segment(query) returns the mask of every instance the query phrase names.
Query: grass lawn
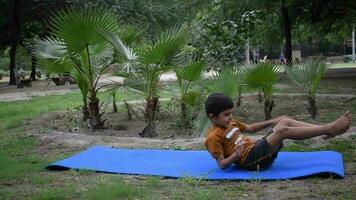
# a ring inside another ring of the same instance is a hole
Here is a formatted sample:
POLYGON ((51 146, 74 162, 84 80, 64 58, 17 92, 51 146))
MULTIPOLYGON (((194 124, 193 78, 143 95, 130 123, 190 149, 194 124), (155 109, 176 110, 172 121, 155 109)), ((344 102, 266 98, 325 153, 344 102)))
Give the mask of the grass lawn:
MULTIPOLYGON (((307 141, 292 143, 286 146, 285 150, 296 151, 322 150, 326 149, 343 152, 346 165, 346 178, 342 180, 321 178, 317 177, 307 179, 265 182, 253 181, 248 182, 240 181, 207 181, 189 178, 177 179, 166 179, 158 177, 144 176, 130 176, 94 173, 86 170, 54 171, 48 171, 44 169, 46 165, 58 159, 71 155, 76 152, 60 152, 52 154, 47 154, 39 150, 45 144, 37 138, 26 135, 26 123, 28 119, 39 117, 46 113, 65 110, 80 110, 81 100, 79 92, 70 94, 36 97, 26 101, 0 102, 0 199, 52 199, 141 199, 246 199, 256 199, 268 197, 272 199, 279 199, 288 198, 292 195, 299 199, 353 199, 356 195, 355 182, 352 178, 356 172, 356 137, 332 140, 326 145, 317 147, 307 141)), ((142 97, 134 95, 125 96, 128 101, 142 97)), ((161 97, 168 97, 171 93, 164 93, 161 97)), ((320 107, 333 106, 326 103, 320 107)), ((118 95, 118 101, 122 100, 123 96, 118 95)))
POLYGON ((356 63, 350 62, 348 63, 339 63, 327 64, 327 67, 332 68, 356 68, 356 63))

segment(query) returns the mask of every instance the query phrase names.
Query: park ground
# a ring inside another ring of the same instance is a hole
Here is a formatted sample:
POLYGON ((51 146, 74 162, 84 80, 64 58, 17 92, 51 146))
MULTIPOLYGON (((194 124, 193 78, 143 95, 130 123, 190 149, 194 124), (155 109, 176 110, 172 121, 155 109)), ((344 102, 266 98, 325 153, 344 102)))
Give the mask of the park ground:
MULTIPOLYGON (((345 178, 339 179, 317 176, 295 180, 269 181, 209 181, 189 178, 175 179, 161 177, 96 173, 88 170, 49 171, 45 169, 48 164, 57 160, 65 158, 96 144, 100 144, 117 147, 175 149, 204 149, 202 137, 197 138, 193 137, 190 129, 183 129, 175 113, 179 113, 178 104, 173 95, 177 87, 174 82, 163 82, 164 91, 172 91, 163 93, 161 107, 159 114, 158 137, 151 139, 138 137, 138 132, 146 125, 139 116, 130 121, 127 118, 124 108, 120 108, 118 113, 112 113, 109 104, 106 108, 106 129, 102 131, 90 131, 85 124, 81 123, 80 108, 81 98, 77 89, 71 86, 47 86, 46 81, 39 81, 31 88, 27 88, 20 91, 14 88, 13 93, 29 94, 38 91, 42 91, 41 95, 35 96, 28 95, 24 98, 12 99, 0 102, 0 199, 356 199, 356 127, 352 127, 345 135, 327 141, 317 138, 301 142, 287 141, 283 151, 302 151, 333 150, 341 152, 344 156, 345 172, 345 178), (54 89, 63 93, 50 93, 54 89)), ((304 96, 296 92, 302 91, 285 79, 281 79, 277 85, 276 93, 274 97, 276 103, 273 113, 273 117, 286 114, 296 119, 321 124, 327 123, 338 117, 347 109, 356 114, 356 78, 322 79, 317 102, 319 109, 319 117, 315 120, 311 120, 307 112, 307 102, 304 96)), ((252 91, 251 95, 245 95, 240 107, 235 108, 235 116, 247 123, 263 120, 263 105, 257 101, 257 97, 252 91)), ((124 96, 118 94, 117 101, 130 100, 136 100, 132 104, 139 103, 140 97, 135 95, 124 96)), ((4 95, 4 90, 12 92, 2 83, 0 89, 0 96, 4 95)), ((250 135, 259 139, 265 132, 261 132, 250 135)), ((100 94, 103 99, 106 94, 100 94)))

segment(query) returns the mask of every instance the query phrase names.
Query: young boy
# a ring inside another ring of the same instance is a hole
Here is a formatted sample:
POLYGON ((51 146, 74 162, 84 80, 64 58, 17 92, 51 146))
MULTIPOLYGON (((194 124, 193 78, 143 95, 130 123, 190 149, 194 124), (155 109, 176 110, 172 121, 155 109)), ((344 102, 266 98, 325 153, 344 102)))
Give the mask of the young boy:
POLYGON ((205 142, 205 146, 213 158, 216 159, 220 168, 224 169, 235 163, 237 167, 249 170, 262 170, 266 169, 272 165, 279 151, 283 145, 283 140, 287 139, 298 140, 303 140, 319 136, 323 136, 324 139, 331 138, 346 132, 350 126, 352 120, 352 116, 350 112, 346 112, 339 118, 333 122, 325 125, 316 125, 304 122, 294 120, 285 116, 280 117, 265 121, 251 124, 246 124, 232 118, 233 106, 232 100, 228 97, 220 93, 215 93, 208 96, 205 106, 207 114, 213 125, 209 128, 205 142), (242 132, 255 132, 268 127, 273 127, 273 131, 258 141, 251 139, 242 135, 242 132))

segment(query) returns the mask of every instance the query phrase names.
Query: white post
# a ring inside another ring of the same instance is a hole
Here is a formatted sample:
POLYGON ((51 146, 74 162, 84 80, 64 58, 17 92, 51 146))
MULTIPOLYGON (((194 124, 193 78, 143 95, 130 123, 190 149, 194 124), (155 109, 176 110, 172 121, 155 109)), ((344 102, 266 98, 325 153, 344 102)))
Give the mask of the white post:
POLYGON ((250 53, 249 42, 249 38, 247 38, 246 45, 246 51, 245 56, 246 54, 246 63, 247 65, 250 64, 250 53))
POLYGON ((355 30, 353 27, 352 36, 352 61, 355 62, 355 30))

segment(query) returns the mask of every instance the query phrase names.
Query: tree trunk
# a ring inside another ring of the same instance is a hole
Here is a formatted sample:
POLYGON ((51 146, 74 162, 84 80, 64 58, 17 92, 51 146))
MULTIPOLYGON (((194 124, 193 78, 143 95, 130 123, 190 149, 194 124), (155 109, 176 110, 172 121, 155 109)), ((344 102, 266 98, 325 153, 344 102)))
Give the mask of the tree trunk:
POLYGON ((191 126, 191 121, 188 120, 188 110, 187 105, 182 99, 181 104, 181 112, 182 116, 181 116, 182 118, 181 123, 182 127, 183 127, 187 128, 191 126))
POLYGON ((87 98, 83 98, 82 113, 83 111, 83 121, 87 121, 89 118, 89 112, 87 102, 87 98))
POLYGON ((31 70, 30 79, 32 79, 32 81, 36 81, 36 74, 37 60, 35 56, 33 55, 31 55, 31 70))
POLYGON ((236 107, 239 107, 241 104, 242 100, 242 96, 241 92, 239 92, 237 98, 235 105, 236 103, 236 107))
POLYGON ((113 112, 115 113, 119 112, 118 111, 116 103, 116 93, 114 93, 116 92, 112 93, 113 101, 113 112))
POLYGON ((315 95, 313 95, 309 93, 308 98, 309 103, 309 107, 308 110, 310 114, 312 119, 316 119, 317 113, 317 109, 315 95))
POLYGON ((262 92, 258 92, 257 97, 258 102, 261 103, 263 102, 263 97, 261 93, 262 92))
POLYGON ((187 118, 187 106, 185 102, 183 101, 185 100, 181 100, 181 109, 182 119, 185 121, 187 118))
POLYGON ((271 115, 274 104, 274 101, 273 100, 266 97, 265 96, 264 109, 265 115, 265 119, 268 120, 272 118, 271 115))
POLYGON ((287 61, 288 64, 292 62, 292 52, 291 29, 289 14, 288 8, 289 7, 285 6, 285 1, 282 1, 281 12, 282 17, 283 21, 283 25, 285 38, 285 57, 287 61))
POLYGON ((88 105, 89 111, 89 123, 92 130, 103 129, 104 127, 104 121, 101 120, 101 117, 103 113, 100 113, 99 100, 97 97, 96 92, 94 91, 90 91, 89 102, 89 107, 88 105))
POLYGON ((20 29, 19 12, 19 8, 20 0, 15 0, 14 3, 13 9, 12 9, 13 31, 14 37, 11 45, 10 54, 10 66, 9 64, 10 78, 9 85, 16 85, 17 83, 17 78, 15 73, 16 65, 16 52, 18 43, 20 36, 20 29))
POLYGON ((128 119, 128 120, 132 120, 133 118, 132 117, 130 105, 126 102, 128 101, 124 101, 125 106, 127 111, 128 119))
POLYGON ((146 99, 146 107, 144 113, 145 118, 147 123, 147 125, 141 133, 138 134, 142 137, 153 137, 157 136, 157 134, 155 129, 156 125, 155 120, 155 114, 157 110, 158 106, 158 97, 155 97, 151 99, 146 99))

